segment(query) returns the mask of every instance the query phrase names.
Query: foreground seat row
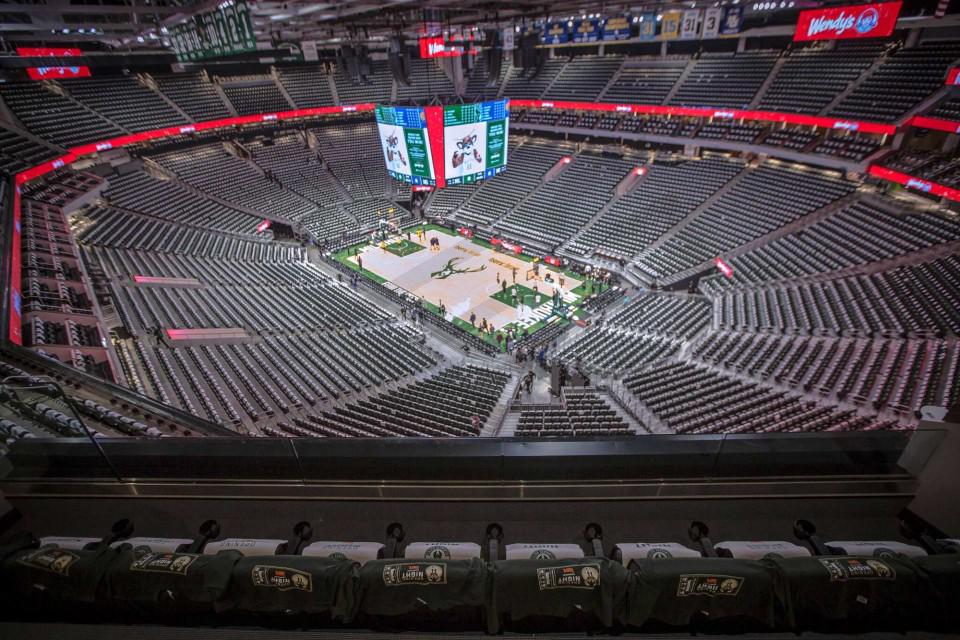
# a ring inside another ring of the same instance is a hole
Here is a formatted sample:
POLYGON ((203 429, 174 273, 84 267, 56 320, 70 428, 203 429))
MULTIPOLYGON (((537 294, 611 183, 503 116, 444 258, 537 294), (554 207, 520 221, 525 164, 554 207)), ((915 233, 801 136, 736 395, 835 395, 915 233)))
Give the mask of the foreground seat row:
MULTIPOLYGON (((105 538, 36 538, 25 532, 0 547, 0 575, 4 592, 1 605, 17 618, 118 619, 128 622, 299 624, 401 629, 468 629, 534 631, 557 629, 587 631, 630 628, 651 631, 687 629, 708 632, 791 630, 796 631, 957 630, 960 620, 955 604, 960 596, 960 547, 957 540, 934 541, 935 554, 908 543, 845 541, 823 544, 808 528, 807 547, 780 541, 710 543, 704 524, 694 523, 702 553, 677 543, 616 545, 613 558, 585 554, 579 545, 507 544, 504 554, 497 551, 499 530, 487 533, 493 562, 482 560, 480 545, 469 543, 411 543, 401 554, 402 527, 391 524, 388 544, 321 542, 306 545, 310 525, 299 523, 294 540, 235 539, 213 540, 220 528, 210 520, 196 539, 130 538, 130 522, 121 520, 105 538)), ((588 525, 588 549, 602 553, 596 525, 588 525)))

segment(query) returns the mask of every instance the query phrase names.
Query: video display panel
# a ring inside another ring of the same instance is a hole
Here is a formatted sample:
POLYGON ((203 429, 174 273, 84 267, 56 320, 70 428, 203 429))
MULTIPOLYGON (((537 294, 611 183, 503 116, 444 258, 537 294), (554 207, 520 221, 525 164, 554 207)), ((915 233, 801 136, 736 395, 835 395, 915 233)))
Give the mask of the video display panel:
POLYGON ((430 155, 424 110, 420 107, 403 107, 377 106, 375 111, 381 146, 388 174, 395 179, 415 185, 435 185, 436 181, 430 155))
POLYGON ((465 184, 492 177, 506 169, 508 157, 509 114, 507 100, 499 100, 470 104, 450 105, 443 107, 444 133, 444 173, 446 184, 465 184))

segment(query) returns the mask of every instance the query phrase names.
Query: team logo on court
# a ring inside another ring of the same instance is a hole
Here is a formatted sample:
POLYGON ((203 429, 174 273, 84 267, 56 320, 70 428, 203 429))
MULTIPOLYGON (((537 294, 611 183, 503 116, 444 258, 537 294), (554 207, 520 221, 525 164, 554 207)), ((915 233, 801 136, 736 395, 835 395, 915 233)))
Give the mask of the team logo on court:
POLYGON ((450 559, 451 555, 449 550, 446 546, 436 545, 427 548, 424 555, 425 558, 438 559, 436 560, 450 559))
POLYGON ((576 564, 558 567, 537 568, 538 589, 542 591, 546 590, 571 588, 576 589, 594 589, 599 585, 601 576, 599 564, 576 564))
POLYGON ((254 586, 275 588, 281 591, 298 590, 306 592, 312 592, 312 575, 307 572, 285 567, 255 565, 251 572, 251 579, 254 586))
POLYGON ((18 559, 18 563, 34 568, 66 576, 69 575, 70 566, 79 558, 79 555, 71 551, 58 548, 45 548, 26 554, 18 559))
POLYGON ((885 558, 894 558, 898 556, 896 552, 888 548, 879 547, 874 550, 872 555, 876 557, 885 558))
POLYGON ((697 574, 684 574, 679 579, 676 597, 699 596, 713 597, 718 596, 737 596, 744 582, 744 578, 737 576, 697 574))
POLYGON ((129 569, 130 571, 147 572, 161 572, 178 574, 182 575, 186 573, 191 564, 196 560, 198 556, 189 554, 185 554, 165 553, 161 554, 153 553, 148 553, 134 560, 129 569))
POLYGON ((383 566, 382 577, 385 586, 420 585, 432 585, 447 584, 446 564, 442 563, 394 563, 383 566))
POLYGON ((883 560, 852 558, 820 558, 819 561, 829 573, 831 581, 866 580, 896 580, 896 572, 888 563, 883 560))
POLYGON ((554 553, 548 550, 542 549, 538 549, 531 554, 530 558, 536 560, 552 560, 557 558, 554 553))
POLYGON ((656 559, 667 559, 673 557, 672 553, 666 549, 662 548, 651 548, 647 553, 647 558, 656 559))
POLYGON ((328 555, 328 558, 338 561, 345 561, 348 559, 343 553, 335 552, 328 555))
POLYGON ((461 257, 454 257, 449 259, 444 267, 437 271, 431 273, 431 278, 438 279, 445 279, 456 274, 478 272, 486 269, 486 265, 474 268, 457 268, 455 265, 461 261, 461 257))

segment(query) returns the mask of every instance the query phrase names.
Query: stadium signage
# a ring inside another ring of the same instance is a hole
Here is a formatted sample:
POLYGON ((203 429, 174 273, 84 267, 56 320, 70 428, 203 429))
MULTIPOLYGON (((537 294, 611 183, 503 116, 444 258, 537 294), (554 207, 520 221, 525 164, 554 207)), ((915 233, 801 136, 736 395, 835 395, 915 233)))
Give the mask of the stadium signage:
POLYGON ((715 260, 715 265, 718 269, 726 278, 731 279, 733 278, 733 268, 720 257, 718 256, 715 260))
POLYGON ((960 67, 954 67, 949 70, 947 77, 946 84, 951 86, 956 85, 960 85, 960 67))
POLYGON ((636 104, 632 105, 563 101, 548 101, 512 99, 510 105, 516 108, 550 108, 572 110, 618 112, 631 112, 637 114, 696 117, 726 117, 748 121, 764 121, 815 127, 834 128, 838 123, 845 128, 855 127, 859 132, 889 135, 896 133, 897 127, 892 124, 844 120, 819 116, 767 111, 741 110, 716 110, 707 108, 636 104))
POLYGON ((631 32, 630 22, 626 16, 615 16, 607 19, 603 24, 602 35, 602 40, 618 40, 629 39, 631 32))
POLYGON ((833 129, 840 129, 852 131, 857 131, 859 128, 859 123, 855 122, 843 121, 838 121, 833 124, 833 129))
POLYGON ((428 59, 442 57, 460 57, 463 53, 463 47, 455 45, 447 45, 442 37, 439 36, 423 37, 419 38, 420 59, 428 59))
POLYGON ((906 124, 906 126, 918 127, 948 132, 949 133, 960 133, 960 122, 950 120, 946 120, 924 116, 913 116, 906 124))
POLYGON ((559 267, 561 264, 561 258, 554 256, 544 256, 544 262, 553 266, 559 267))
POLYGON ((799 16, 793 41, 824 40, 885 37, 892 34, 903 2, 887 2, 885 3, 858 5, 802 11, 799 16))
POLYGON ((541 39, 543 44, 560 44, 568 42, 570 37, 569 31, 566 22, 557 21, 547 25, 542 34, 541 39))
POLYGON ((180 127, 180 130, 179 128, 180 133, 192 133, 196 131, 195 127, 191 125, 192 126, 188 126, 180 127))
MULTIPOLYGON (((58 79, 84 77, 91 77, 89 67, 81 65, 72 65, 70 66, 52 66, 30 67, 26 69, 29 78, 36 80, 58 79)), ((62 58, 79 57, 83 55, 82 49, 76 48, 21 47, 17 47, 17 54, 21 57, 47 57, 62 58)))
POLYGON ((932 188, 932 184, 929 182, 921 179, 915 178, 910 178, 907 182, 905 186, 909 188, 914 188, 926 192, 930 192, 932 188))
POLYGON ((269 229, 271 225, 271 222, 268 218, 259 223, 256 230, 260 233, 262 233, 269 229))
POLYGON ((938 183, 925 180, 884 167, 876 165, 871 165, 868 169, 869 175, 902 185, 907 188, 914 189, 933 195, 960 202, 960 189, 953 188, 938 183))
POLYGON ((489 241, 492 245, 501 247, 505 250, 514 252, 516 254, 521 254, 523 251, 523 247, 519 245, 504 241, 499 238, 494 237, 489 241))
POLYGON ((587 19, 576 23, 574 28, 572 37, 573 41, 578 43, 585 42, 594 42, 598 40, 600 36, 600 25, 599 20, 593 19, 587 19))

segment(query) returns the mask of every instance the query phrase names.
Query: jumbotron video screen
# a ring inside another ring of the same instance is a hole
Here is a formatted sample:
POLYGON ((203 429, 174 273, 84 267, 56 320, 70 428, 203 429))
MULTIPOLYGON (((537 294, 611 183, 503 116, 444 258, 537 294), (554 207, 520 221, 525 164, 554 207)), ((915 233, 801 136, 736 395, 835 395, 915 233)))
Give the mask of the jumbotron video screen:
POLYGON ((443 108, 445 165, 444 170, 447 185, 469 183, 492 177, 506 168, 509 125, 507 100, 498 100, 471 104, 448 105, 443 108))
POLYGON ((415 185, 436 185, 436 179, 429 151, 428 135, 424 111, 423 107, 395 107, 378 105, 375 111, 376 119, 388 174, 393 178, 415 185))

